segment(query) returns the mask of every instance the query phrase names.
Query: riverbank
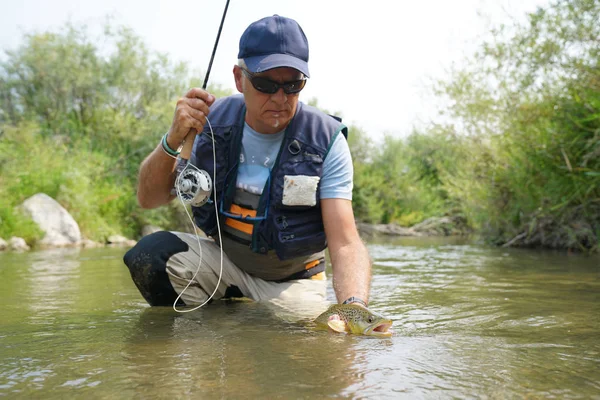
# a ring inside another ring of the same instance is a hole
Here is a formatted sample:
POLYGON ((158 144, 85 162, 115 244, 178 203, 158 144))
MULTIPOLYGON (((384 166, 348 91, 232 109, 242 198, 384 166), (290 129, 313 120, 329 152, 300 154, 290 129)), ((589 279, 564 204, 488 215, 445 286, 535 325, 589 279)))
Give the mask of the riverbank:
MULTIPOLYGON (((54 199, 43 193, 39 193, 23 201, 19 208, 23 218, 29 218, 41 233, 39 239, 29 243, 23 238, 14 236, 6 240, 0 237, 0 251, 28 251, 34 249, 40 249, 68 247, 78 247, 87 248, 123 246, 131 247, 138 241, 134 239, 115 234, 107 236, 103 242, 92 240, 83 236, 76 221, 71 214, 54 199)), ((465 235, 471 232, 464 219, 460 217, 441 217, 439 218, 430 218, 411 227, 402 227, 396 224, 370 224, 362 222, 357 222, 357 227, 362 237, 369 237, 382 235, 391 236, 412 236, 416 237, 465 235)), ((167 229, 152 225, 144 225, 139 232, 138 239, 151 233, 167 229)), ((184 223, 174 229, 181 231, 191 231, 189 224, 184 223)))
MULTIPOLYGON (((144 224, 130 237, 123 236, 115 228, 112 234, 98 235, 103 240, 92 240, 81 233, 78 222, 64 207, 51 197, 43 193, 39 193, 27 199, 18 207, 21 223, 33 225, 38 234, 27 239, 17 236, 13 236, 7 239, 0 238, 0 251, 28 251, 32 249, 71 247, 89 248, 122 246, 133 247, 139 238, 160 230, 169 230, 193 232, 192 224, 187 218, 183 209, 170 210, 174 216, 169 226, 161 226, 150 224, 144 224)), ((597 237, 592 225, 576 215, 568 221, 556 221, 547 217, 536 219, 537 223, 529 227, 529 231, 519 232, 509 240, 492 240, 488 237, 487 242, 500 247, 544 248, 594 253, 598 251, 597 237)), ((443 216, 428 218, 409 227, 404 227, 397 224, 374 224, 357 221, 357 227, 362 238, 369 238, 378 236, 401 237, 426 237, 463 236, 475 233, 485 237, 481 232, 475 232, 463 216, 443 216)))

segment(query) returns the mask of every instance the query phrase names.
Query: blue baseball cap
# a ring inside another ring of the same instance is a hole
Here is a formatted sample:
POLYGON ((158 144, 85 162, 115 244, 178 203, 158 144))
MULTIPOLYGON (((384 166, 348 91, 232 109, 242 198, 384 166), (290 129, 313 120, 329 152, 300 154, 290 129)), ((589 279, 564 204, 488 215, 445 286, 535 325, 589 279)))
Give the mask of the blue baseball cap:
POLYGON ((309 56, 308 41, 299 24, 294 20, 277 15, 273 15, 259 20, 253 23, 245 30, 240 39, 238 59, 243 59, 249 71, 253 73, 261 72, 280 67, 291 67, 301 72, 309 78, 308 62, 309 56))

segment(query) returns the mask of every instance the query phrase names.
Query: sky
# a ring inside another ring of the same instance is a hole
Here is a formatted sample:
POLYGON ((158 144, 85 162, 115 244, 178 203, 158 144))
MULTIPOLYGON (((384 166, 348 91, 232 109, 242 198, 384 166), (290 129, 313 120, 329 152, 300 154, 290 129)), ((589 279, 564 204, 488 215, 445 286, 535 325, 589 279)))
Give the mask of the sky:
MULTIPOLYGON (((295 19, 302 27, 308 39, 310 52, 309 66, 311 77, 300 98, 304 102, 316 97, 320 107, 341 115, 346 123, 361 126, 374 140, 389 134, 398 138, 408 135, 414 127, 421 127, 436 118, 437 106, 429 88, 433 79, 444 78, 452 66, 459 66, 473 52, 492 26, 523 19, 527 13, 547 4, 549 0, 446 0, 398 1, 306 0, 231 0, 208 82, 220 84, 235 91, 232 69, 237 60, 239 38, 249 24, 265 16, 276 14, 295 19)), ((226 0, 106 0, 100 1, 78 0, 0 0, 0 50, 13 49, 19 45, 24 34, 58 29, 67 21, 99 29, 110 16, 115 23, 129 26, 140 36, 151 50, 168 54, 172 60, 186 62, 192 70, 207 70, 226 0)))

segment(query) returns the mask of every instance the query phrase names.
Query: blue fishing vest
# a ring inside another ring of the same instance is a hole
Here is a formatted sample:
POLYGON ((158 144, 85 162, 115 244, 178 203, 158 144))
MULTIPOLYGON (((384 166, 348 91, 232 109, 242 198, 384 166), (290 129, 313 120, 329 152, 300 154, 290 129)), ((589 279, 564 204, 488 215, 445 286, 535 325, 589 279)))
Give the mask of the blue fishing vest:
MULTIPOLYGON (((320 252, 327 247, 320 207, 319 185, 316 191, 316 206, 291 206, 283 204, 284 177, 301 175, 321 177, 323 172, 323 163, 336 137, 340 132, 347 137, 347 128, 337 119, 321 112, 315 108, 299 102, 295 115, 286 129, 280 150, 268 181, 270 187, 265 187, 259 201, 257 215, 266 215, 266 219, 254 223, 250 248, 253 252, 265 254, 271 249, 275 251, 279 259, 286 260, 320 252)), ((235 95, 217 100, 211 107, 209 117, 214 135, 216 159, 216 180, 213 162, 212 138, 208 122, 195 141, 193 156, 190 161, 199 168, 207 171, 213 179, 213 185, 218 201, 223 203, 223 210, 229 210, 232 203, 235 187, 246 110, 243 95, 235 95)), ((217 233, 215 209, 220 207, 211 200, 202 206, 192 208, 196 224, 210 237, 217 233)))

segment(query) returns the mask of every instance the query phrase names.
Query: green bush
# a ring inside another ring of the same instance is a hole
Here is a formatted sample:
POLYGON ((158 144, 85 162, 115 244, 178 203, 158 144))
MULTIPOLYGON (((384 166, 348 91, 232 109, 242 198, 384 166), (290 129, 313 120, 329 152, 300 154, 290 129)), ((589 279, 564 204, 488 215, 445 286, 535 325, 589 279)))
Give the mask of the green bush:
MULTIPOLYGON (((157 210, 141 210, 135 196, 137 172, 141 161, 156 145, 171 123, 175 102, 188 88, 198 84, 199 78, 182 64, 172 64, 165 55, 151 53, 136 35, 127 28, 107 26, 103 34, 97 39, 90 38, 85 28, 68 25, 61 31, 27 35, 19 48, 7 52, 7 59, 0 64, 0 202, 6 206, 2 208, 2 236, 26 236, 31 243, 39 238, 40 233, 27 218, 14 211, 15 207, 34 194, 42 192, 57 200, 77 221, 84 236, 102 242, 111 234, 120 234, 134 238, 139 237, 141 227, 146 224, 156 224, 168 229, 180 228, 184 212, 179 204, 157 210)), ((218 85, 208 89, 218 97, 229 94, 218 85)))
POLYGON ((600 230, 600 84, 600 53, 597 44, 600 37, 600 3, 593 0, 558 1, 529 15, 528 23, 493 32, 495 41, 485 44, 466 69, 456 72, 451 80, 440 83, 437 91, 447 97, 451 106, 445 111, 454 122, 438 128, 448 136, 457 139, 457 167, 442 173, 444 183, 450 196, 455 198, 470 222, 492 242, 502 244, 597 250, 600 230))

